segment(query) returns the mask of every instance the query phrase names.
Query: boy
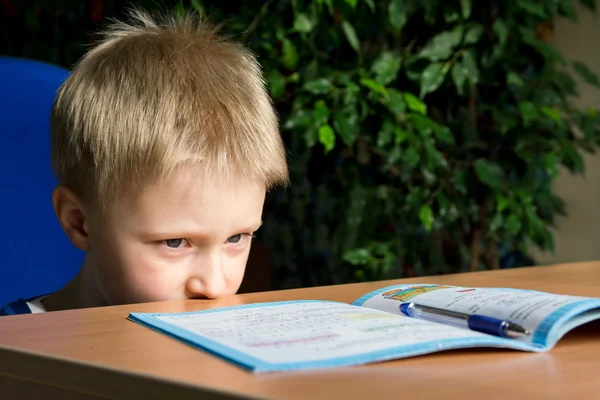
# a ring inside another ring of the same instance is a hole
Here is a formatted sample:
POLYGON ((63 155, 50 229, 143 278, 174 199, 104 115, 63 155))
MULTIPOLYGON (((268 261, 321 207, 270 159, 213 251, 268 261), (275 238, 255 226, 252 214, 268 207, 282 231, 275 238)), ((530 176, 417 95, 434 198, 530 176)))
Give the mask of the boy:
POLYGON ((87 253, 77 277, 56 293, 28 301, 18 300, 0 309, 2 315, 190 298, 215 298, 236 293, 242 281, 253 234, 260 226, 265 193, 271 187, 288 184, 288 172, 284 147, 278 129, 277 120, 256 60, 242 47, 219 36, 216 28, 192 17, 171 17, 156 21, 146 13, 136 11, 131 14, 131 21, 117 23, 108 30, 104 41, 85 55, 59 90, 52 111, 52 164, 60 183, 53 193, 52 200, 58 220, 74 245, 87 253))

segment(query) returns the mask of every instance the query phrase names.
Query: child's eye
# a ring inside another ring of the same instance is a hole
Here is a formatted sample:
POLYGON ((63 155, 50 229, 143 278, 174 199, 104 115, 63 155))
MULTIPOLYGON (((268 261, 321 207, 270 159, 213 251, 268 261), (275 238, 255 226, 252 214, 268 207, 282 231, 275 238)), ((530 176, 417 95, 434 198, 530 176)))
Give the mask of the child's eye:
POLYGON ((236 234, 238 235, 234 235, 228 238, 227 241, 229 243, 238 243, 242 238, 242 234, 236 234))
POLYGON ((253 235, 248 233, 244 233, 246 234, 237 234, 232 236, 227 239, 227 243, 234 244, 240 243, 244 239, 253 237, 253 235))
POLYGON ((172 239, 164 240, 163 242, 167 247, 174 248, 178 248, 182 247, 183 244, 187 243, 187 240, 182 238, 178 238, 176 239, 172 239))

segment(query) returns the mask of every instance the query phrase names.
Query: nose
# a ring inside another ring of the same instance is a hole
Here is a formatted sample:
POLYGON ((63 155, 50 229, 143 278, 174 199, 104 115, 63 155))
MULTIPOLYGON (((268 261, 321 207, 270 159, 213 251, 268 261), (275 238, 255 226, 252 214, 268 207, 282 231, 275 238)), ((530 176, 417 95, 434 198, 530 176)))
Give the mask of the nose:
POLYGON ((227 285, 222 257, 220 253, 216 251, 199 260, 192 274, 186 283, 186 288, 191 298, 202 298, 215 299, 221 296, 225 293, 227 285))

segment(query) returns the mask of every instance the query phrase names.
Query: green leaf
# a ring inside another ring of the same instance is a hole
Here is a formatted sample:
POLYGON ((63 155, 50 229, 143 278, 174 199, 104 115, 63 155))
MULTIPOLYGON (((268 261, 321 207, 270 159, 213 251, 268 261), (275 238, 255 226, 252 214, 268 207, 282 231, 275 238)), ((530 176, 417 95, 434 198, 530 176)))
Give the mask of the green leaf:
MULTIPOLYGON (((177 16, 182 17, 187 15, 187 12, 186 7, 184 7, 183 3, 179 2, 175 7, 175 12, 177 16)), ((34 20, 32 21, 33 23, 28 23, 30 31, 32 29, 32 25, 36 23, 38 21, 34 20)))
MULTIPOLYGON (((402 155, 402 151, 400 145, 397 144, 392 147, 392 149, 388 152, 387 156, 387 160, 386 167, 388 168, 396 164, 400 159, 402 155)), ((380 130, 380 134, 387 134, 387 132, 381 131, 380 130)), ((382 138, 382 141, 388 139, 386 138, 382 138)), ((384 147, 384 145, 383 145, 379 147, 384 147)))
POLYGON ((293 30, 297 32, 306 33, 307 33, 311 32, 314 26, 314 24, 305 13, 297 13, 294 21, 293 30))
POLYGON ((344 95, 344 103, 346 104, 350 104, 354 105, 357 101, 358 94, 360 93, 360 87, 353 82, 347 82, 346 87, 344 95))
POLYGON ((544 249, 553 247, 553 240, 543 220, 538 216, 536 211, 534 207, 528 206, 525 211, 526 216, 527 228, 527 232, 531 240, 539 246, 539 247, 544 249))
POLYGON ((506 228, 508 232, 512 235, 517 235, 520 231, 522 227, 521 219, 518 215, 514 214, 510 214, 506 220, 505 225, 506 228))
POLYGON ((365 78, 361 78, 359 82, 364 86, 368 88, 372 91, 380 94, 385 97, 389 96, 388 95, 386 88, 382 85, 378 83, 371 79, 365 78))
POLYGON ((492 26, 492 28, 498 38, 500 46, 504 46, 504 44, 506 44, 508 36, 508 29, 503 19, 501 18, 496 18, 492 26))
POLYGON ((470 0, 461 0, 461 5, 462 15, 463 19, 467 19, 470 17, 472 9, 472 1, 470 0))
POLYGON ((411 93, 407 92, 404 92, 404 101, 405 99, 407 105, 410 110, 423 115, 426 115, 427 111, 427 107, 426 104, 417 97, 411 93))
POLYGON ((500 193, 499 192, 496 196, 496 207, 498 212, 501 212, 507 209, 510 205, 509 200, 506 196, 500 193))
POLYGON ((600 83, 597 75, 593 72, 584 64, 580 62, 574 62, 573 67, 576 73, 589 84, 597 88, 600 88, 600 83))
POLYGON ((423 98, 427 94, 434 91, 440 87, 444 80, 447 70, 444 66, 444 63, 432 63, 424 69, 421 78, 420 82, 421 86, 420 97, 423 98))
POLYGON ((340 85, 346 86, 347 85, 352 82, 353 78, 354 78, 350 72, 346 71, 337 71, 329 73, 332 75, 332 81, 340 85))
POLYGON ((504 134, 520 125, 520 120, 519 115, 511 111, 501 110, 495 107, 492 112, 494 120, 499 128, 500 132, 504 134))
POLYGON ((468 192, 468 188, 467 186, 468 182, 467 175, 467 171, 465 170, 460 170, 455 173, 454 174, 450 179, 455 188, 457 192, 464 195, 468 192))
POLYGON ((318 126, 326 124, 329 117, 329 110, 324 100, 317 100, 314 104, 313 114, 314 116, 315 124, 318 126))
POLYGON ((302 75, 303 81, 307 81, 318 78, 318 77, 322 77, 323 75, 319 70, 320 66, 319 62, 315 59, 313 59, 305 66, 303 68, 302 75))
POLYGON ((472 86, 476 86, 479 82, 479 70, 473 50, 468 50, 463 53, 462 58, 462 64, 465 69, 467 73, 467 80, 472 86))
POLYGON ((589 110, 594 112, 589 112, 581 116, 578 125, 585 138, 593 140, 597 137, 598 128, 600 127, 600 121, 597 116, 595 109, 592 108, 589 110))
POLYGON ((405 0, 391 0, 388 7, 388 18, 391 25, 398 31, 399 31, 403 28, 407 21, 407 11, 406 4, 405 0))
POLYGON ((358 117, 356 112, 348 113, 336 112, 333 116, 333 123, 335 130, 342 140, 347 147, 351 147, 354 143, 358 135, 360 126, 358 121, 358 117))
POLYGON ((444 217, 449 216, 452 220, 454 214, 453 210, 454 206, 450 199, 445 195, 443 191, 436 196, 435 200, 437 205, 438 213, 439 217, 444 217))
POLYGON ((523 29, 520 32, 523 37, 523 41, 531 46, 541 54, 545 58, 547 62, 551 63, 556 62, 566 67, 567 63, 561 52, 553 45, 540 40, 536 38, 534 34, 530 31, 523 29))
POLYGON ((499 189, 503 183, 504 177, 504 173, 499 165, 488 160, 482 159, 478 159, 474 165, 476 175, 479 180, 486 185, 493 189, 499 189))
POLYGON ((287 119, 283 125, 283 128, 288 130, 297 129, 304 129, 310 126, 314 121, 314 114, 303 109, 299 109, 293 111, 287 119))
POLYGON ((545 10, 544 11, 543 3, 538 0, 517 0, 516 3, 518 7, 530 14, 537 17, 545 20, 548 16, 545 10))
POLYGON ((564 123, 563 119, 559 111, 553 108, 549 107, 542 107, 540 108, 541 112, 553 120, 559 125, 563 125, 564 123))
POLYGON ((465 94, 465 84, 467 80, 468 76, 468 71, 464 66, 462 62, 455 62, 451 69, 451 76, 458 93, 461 96, 465 94))
POLYGON ((404 142, 405 141, 407 137, 406 133, 403 129, 396 125, 395 127, 394 125, 393 131, 395 142, 396 144, 400 144, 404 142))
POLYGON ((468 28, 465 36, 464 43, 468 45, 468 44, 472 44, 477 43, 480 39, 484 31, 484 29, 482 25, 478 24, 471 24, 468 28))
POLYGON ((523 86, 524 82, 520 76, 513 72, 509 72, 507 75, 506 79, 506 83, 511 86, 513 85, 518 87, 523 86))
POLYGON ((360 44, 354 28, 352 24, 346 20, 345 19, 342 23, 342 28, 346 37, 346 38, 354 50, 359 54, 360 54, 360 44))
POLYGON ((554 177, 558 174, 560 165, 559 164, 559 160, 556 154, 554 152, 545 154, 542 158, 542 165, 545 173, 552 177, 554 177))
POLYGON ((577 22, 577 16, 575 10, 573 6, 572 0, 562 0, 559 2, 559 6, 558 8, 560 13, 568 18, 573 22, 577 22))
MULTIPOLYGON (((383 124, 378 134, 377 142, 377 146, 382 148, 386 146, 392 142, 394 128, 395 124, 390 120, 386 119, 383 124)), ((393 164, 395 161, 390 160, 391 157, 388 156, 388 161, 393 164)), ((396 147, 399 153, 400 149, 397 145, 396 147)), ((399 154, 398 154, 396 158, 399 158, 399 154)))
POLYGON ((343 260, 353 265, 367 265, 372 260, 372 256, 369 250, 362 248, 354 249, 347 252, 343 255, 343 260))
POLYGON ((410 113, 409 118, 412 124, 416 129, 422 136, 428 136, 436 129, 437 125, 434 121, 423 115, 414 113, 410 113))
POLYGON ((325 153, 329 153, 335 146, 335 134, 333 129, 330 125, 326 124, 319 127, 318 131, 318 135, 319 141, 325 148, 325 153))
POLYGON ((371 11, 371 12, 375 12, 375 4, 373 0, 365 0, 365 1, 369 7, 371 11))
POLYGON ((204 16, 205 15, 205 11, 203 6, 200 0, 191 0, 191 4, 194 11, 198 13, 200 16, 204 16))
POLYGON ((419 154, 414 147, 410 147, 404 152, 403 159, 404 163, 413 168, 418 164, 421 158, 419 154))
POLYGON ((537 119, 539 115, 538 111, 534 103, 526 101, 518 103, 518 108, 521 115, 526 126, 527 125, 536 119, 537 119))
POLYGON ((444 10, 444 21, 448 24, 453 24, 458 21, 459 21, 461 17, 459 13, 454 9, 448 9, 448 8, 444 10))
POLYGON ((281 61, 283 66, 289 70, 293 70, 295 69, 299 59, 299 56, 295 45, 289 39, 284 39, 282 42, 282 57, 281 61))
POLYGON ((444 126, 440 126, 438 125, 434 130, 435 135, 440 142, 447 144, 454 144, 454 136, 452 132, 448 127, 444 126))
POLYGON ((434 221, 434 216, 432 208, 428 205, 423 205, 420 207, 419 214, 419 218, 424 227, 428 232, 432 229, 434 221))
POLYGON ((467 81, 471 87, 477 85, 479 80, 479 71, 472 50, 466 50, 460 59, 452 65, 451 72, 451 77, 459 95, 464 95, 467 93, 466 88, 467 81))
MULTIPOLYGON (((546 225, 541 225, 539 232, 539 245, 542 250, 550 252, 554 252, 555 247, 554 237, 546 225)), ((540 218, 541 223, 543 223, 540 218)))
POLYGON ((457 10, 451 9, 445 9, 444 12, 444 20, 449 25, 454 23, 460 19, 460 14, 455 11, 457 10))
POLYGON ((272 99, 277 99, 283 96, 285 90, 286 80, 284 76, 277 70, 273 69, 266 74, 266 78, 268 82, 271 93, 272 99))
POLYGON ((386 85, 395 80, 401 65, 401 60, 400 56, 396 53, 388 51, 384 51, 376 58, 370 70, 374 73, 376 81, 383 85, 386 85))
POLYGON ((403 114, 406 110, 407 103, 405 97, 396 89, 391 88, 387 90, 388 96, 383 102, 386 106, 390 112, 396 116, 403 114))
POLYGON ((500 213, 496 213, 492 219, 490 223, 489 229, 491 233, 495 233, 496 232, 502 227, 503 221, 504 219, 502 214, 500 213))
POLYGON ((293 83, 295 83, 299 81, 300 79, 300 74, 297 72, 295 72, 293 73, 287 77, 287 81, 293 83))
POLYGON ((428 189, 422 186, 415 186, 410 189, 409 193, 405 196, 405 200, 408 206, 412 208, 418 207, 427 201, 428 193, 428 189))
POLYGON ((316 145, 318 137, 318 133, 316 128, 312 126, 310 127, 304 131, 304 138, 308 148, 312 148, 316 145))
MULTIPOLYGON (((440 167, 445 169, 448 165, 448 164, 445 158, 442 153, 435 148, 434 142, 430 140, 426 140, 424 145, 426 156, 427 162, 427 166, 431 171, 435 170, 440 167)), ((435 176, 431 180, 431 181, 435 181, 435 176)))
POLYGON ((332 15, 333 15, 334 10, 333 5, 333 0, 316 0, 316 1, 319 5, 323 5, 324 4, 327 6, 329 14, 332 15))
POLYGON ((400 147, 398 146, 406 140, 406 132, 400 128, 397 124, 387 118, 382 125, 382 127, 378 134, 377 147, 384 147, 391 143, 393 139, 396 146, 393 151, 397 151, 397 155, 395 156, 395 160, 392 160, 391 152, 388 156, 388 162, 392 164, 399 159, 400 155, 400 147))
MULTIPOLYGON (((431 119, 426 116, 419 114, 414 113, 410 113, 409 118, 412 124, 423 137, 430 136, 433 132, 438 140, 443 143, 450 144, 454 143, 454 137, 452 133, 448 127, 440 125, 431 119)), ((429 142, 432 144, 434 142, 429 142)))
POLYGON ((349 5, 350 5, 351 8, 356 8, 356 6, 358 2, 358 0, 345 0, 345 2, 349 5))
POLYGON ((462 26, 458 25, 457 28, 447 31, 441 32, 428 42, 418 54, 419 57, 428 59, 434 61, 446 60, 452 56, 455 48, 459 45, 462 39, 462 26))
POLYGON ((326 78, 317 78, 307 82, 303 85, 303 89, 311 93, 316 94, 326 94, 331 92, 333 86, 330 80, 326 78))
POLYGON ((561 143, 561 154, 563 163, 567 168, 571 172, 575 174, 579 174, 584 172, 584 163, 583 159, 581 155, 570 141, 564 140, 561 143))

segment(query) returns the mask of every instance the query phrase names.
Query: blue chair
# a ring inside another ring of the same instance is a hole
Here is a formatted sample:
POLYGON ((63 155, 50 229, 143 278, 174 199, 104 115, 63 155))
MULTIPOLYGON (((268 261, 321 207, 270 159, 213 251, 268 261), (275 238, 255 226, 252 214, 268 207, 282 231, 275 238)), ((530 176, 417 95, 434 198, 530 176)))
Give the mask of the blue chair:
POLYGON ((64 233, 55 216, 51 201, 51 193, 57 182, 50 167, 50 133, 49 120, 52 103, 58 88, 70 72, 62 68, 41 62, 23 59, 0 57, 0 259, 0 306, 19 298, 27 298, 54 292, 69 281, 77 272, 83 260, 84 253, 73 246, 64 233))

